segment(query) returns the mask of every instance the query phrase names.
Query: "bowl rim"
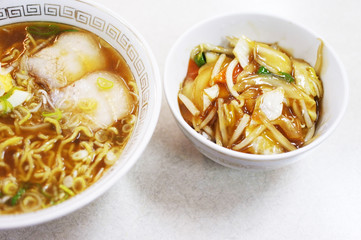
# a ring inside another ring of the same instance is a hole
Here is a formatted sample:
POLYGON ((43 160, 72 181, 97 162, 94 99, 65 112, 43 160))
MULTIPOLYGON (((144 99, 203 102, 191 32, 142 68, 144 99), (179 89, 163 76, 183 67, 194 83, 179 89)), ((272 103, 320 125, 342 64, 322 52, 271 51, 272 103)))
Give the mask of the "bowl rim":
MULTIPOLYGON (((131 24, 117 13, 99 3, 92 0, 66 0, 69 2, 78 2, 82 4, 86 4, 97 9, 102 12, 113 17, 132 33, 135 40, 137 40, 139 45, 149 60, 149 65, 154 77, 151 82, 154 86, 154 103, 152 106, 152 113, 149 121, 144 128, 144 135, 138 140, 140 144, 138 145, 137 150, 133 154, 129 156, 126 162, 121 168, 117 169, 117 173, 115 173, 110 177, 103 180, 101 186, 93 184, 83 192, 60 204, 36 211, 27 213, 0 215, 0 229, 11 229, 31 226, 51 221, 64 216, 81 208, 98 198, 112 186, 133 167, 148 145, 155 130, 159 118, 162 98, 162 85, 161 76, 157 61, 151 48, 141 33, 131 24)), ((109 171, 114 172, 110 168, 109 171)), ((101 180, 100 178, 97 182, 101 180)))
POLYGON ((244 162, 273 162, 282 160, 296 156, 315 148, 317 146, 331 135, 339 124, 344 116, 348 104, 349 90, 349 86, 347 74, 344 66, 339 57, 331 45, 319 35, 309 28, 297 22, 273 14, 260 12, 248 11, 240 11, 236 12, 230 12, 207 18, 194 25, 184 32, 175 42, 171 48, 166 59, 165 68, 163 75, 163 89, 168 105, 171 110, 173 116, 176 120, 179 126, 185 130, 187 134, 195 138, 198 142, 207 147, 214 150, 219 153, 232 157, 244 162), (322 39, 323 42, 335 59, 336 63, 339 67, 344 87, 341 110, 333 123, 326 132, 316 138, 309 144, 298 149, 289 152, 270 155, 259 155, 240 152, 223 147, 207 139, 197 132, 185 122, 179 111, 178 104, 174 105, 172 103, 174 99, 167 90, 171 84, 170 81, 166 81, 168 76, 171 74, 169 71, 172 56, 177 52, 177 48, 182 42, 186 40, 189 35, 197 29, 216 21, 226 21, 229 19, 237 18, 243 16, 257 16, 270 18, 290 23, 308 33, 316 38, 322 39))

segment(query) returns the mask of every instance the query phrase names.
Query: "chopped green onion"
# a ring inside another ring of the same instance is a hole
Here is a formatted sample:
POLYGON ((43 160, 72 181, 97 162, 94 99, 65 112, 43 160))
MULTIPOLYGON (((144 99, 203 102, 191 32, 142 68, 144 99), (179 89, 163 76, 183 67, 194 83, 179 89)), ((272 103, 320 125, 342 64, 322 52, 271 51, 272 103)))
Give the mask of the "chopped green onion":
POLYGON ((199 67, 203 66, 206 62, 205 56, 203 52, 199 52, 199 53, 195 55, 194 60, 198 67, 199 67))
POLYGON ((59 26, 54 24, 35 24, 27 27, 27 30, 31 35, 41 37, 48 37, 63 32, 78 32, 78 30, 76 29, 69 29, 61 30, 59 26))
POLYGON ((82 111, 90 113, 91 112, 95 111, 97 109, 98 103, 97 101, 91 98, 82 98, 84 99, 80 99, 77 105, 77 107, 81 109, 82 111))
POLYGON ((66 29, 64 30, 60 31, 62 32, 79 32, 79 30, 75 29, 66 29))
POLYGON ((292 75, 289 74, 284 72, 279 72, 280 76, 281 77, 285 79, 286 81, 290 83, 294 81, 294 77, 293 79, 292 75))
POLYGON ((266 68, 264 66, 260 66, 257 72, 259 74, 270 74, 270 71, 266 68))
POLYGON ((34 24, 36 25, 31 25, 27 27, 27 30, 31 35, 43 37, 48 37, 56 34, 60 32, 60 29, 58 25, 50 24, 34 24))
POLYGON ((44 191, 44 190, 40 184, 38 183, 36 183, 36 187, 37 186, 40 193, 46 197, 46 198, 51 199, 51 195, 50 195, 44 191))
MULTIPOLYGON (((276 76, 278 76, 284 79, 288 82, 290 83, 294 81, 294 78, 290 74, 283 72, 279 72, 278 74, 280 75, 273 74, 276 76)), ((263 66, 260 66, 257 72, 259 74, 271 74, 271 73, 268 69, 263 66)))
POLYGON ((2 110, 1 114, 4 114, 9 112, 15 107, 22 104, 28 98, 30 94, 27 92, 22 90, 18 90, 18 88, 16 87, 14 87, 12 88, 2 96, 0 98, 0 103, 2 106, 2 110))
POLYGON ((49 117, 55 119, 59 121, 62 117, 62 114, 61 109, 60 111, 57 107, 55 110, 55 112, 43 112, 42 115, 44 117, 49 117))
POLYGON ((4 186, 3 187, 3 192, 7 195, 14 196, 14 193, 15 195, 18 189, 18 185, 15 182, 11 181, 6 181, 4 186))
POLYGON ((27 92, 20 90, 19 91, 17 87, 14 87, 12 88, 2 96, 0 98, 0 103, 2 106, 2 111, 0 114, 0 115, 3 114, 10 112, 13 108, 23 103, 26 99, 24 99, 28 97, 27 92), (15 94, 17 95, 14 95, 14 98, 11 99, 11 96, 12 98, 14 93, 15 94), (14 91, 17 90, 16 92, 14 91), (10 98, 10 102, 9 100, 10 98))
POLYGON ((105 90, 107 90, 113 88, 114 84, 114 82, 109 80, 102 77, 98 77, 97 81, 97 85, 100 89, 105 90))
POLYGON ((65 191, 63 192, 65 192, 71 196, 74 196, 75 195, 74 192, 64 185, 61 184, 59 187, 63 190, 65 191))
POLYGON ((11 198, 11 205, 14 206, 16 205, 18 201, 22 196, 25 192, 25 188, 20 188, 16 194, 11 198))
POLYGON ((7 100, 5 99, 1 99, 0 97, 0 104, 1 104, 3 108, 3 111, 0 113, 3 114, 10 112, 13 108, 12 104, 7 100))
POLYGON ((11 89, 2 96, 1 95, 0 100, 6 100, 13 94, 16 89, 19 89, 16 87, 12 87, 11 89))

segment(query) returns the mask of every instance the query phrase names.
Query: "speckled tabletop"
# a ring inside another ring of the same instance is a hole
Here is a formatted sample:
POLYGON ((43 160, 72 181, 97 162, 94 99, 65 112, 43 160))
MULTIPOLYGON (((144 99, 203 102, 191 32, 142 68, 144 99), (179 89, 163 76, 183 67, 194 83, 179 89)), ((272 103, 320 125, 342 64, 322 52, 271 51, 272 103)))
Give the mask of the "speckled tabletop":
POLYGON ((127 0, 101 0, 103 4, 119 14, 138 29, 152 47, 162 73, 167 54, 175 40, 188 28, 200 21, 213 15, 233 11, 253 11, 269 12, 303 24, 318 33, 332 45, 345 65, 350 80, 350 94, 348 110, 337 130, 319 147, 305 159, 286 168, 270 171, 234 170, 223 167, 202 156, 183 135, 177 127, 164 98, 159 121, 151 142, 135 166, 108 191, 96 200, 78 211, 56 220, 39 225, 25 228, 1 231, 0 239, 204 239, 318 239, 361 239, 361 134, 360 117, 361 88, 360 67, 361 61, 360 0, 330 1, 305 0, 301 1, 278 0, 268 1, 256 0, 252 1, 234 0, 230 1, 194 0, 171 1, 167 0, 127 0))

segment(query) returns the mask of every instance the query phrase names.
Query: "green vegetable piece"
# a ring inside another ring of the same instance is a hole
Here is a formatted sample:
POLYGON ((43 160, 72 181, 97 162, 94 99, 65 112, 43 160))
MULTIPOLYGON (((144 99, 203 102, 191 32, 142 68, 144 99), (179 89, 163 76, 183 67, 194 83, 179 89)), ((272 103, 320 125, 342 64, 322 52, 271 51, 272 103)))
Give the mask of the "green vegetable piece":
POLYGON ((13 108, 12 104, 7 100, 5 99, 1 99, 0 97, 0 103, 3 107, 3 109, 0 115, 5 114, 11 111, 13 108))
POLYGON ((11 201, 11 205, 14 206, 18 203, 18 201, 22 196, 25 192, 25 188, 20 188, 16 194, 10 199, 11 201))
POLYGON ((285 79, 286 81, 290 83, 294 81, 294 80, 293 76, 287 73, 283 72, 279 72, 280 76, 281 77, 285 79))
POLYGON ((75 29, 66 29, 64 30, 60 31, 62 32, 79 32, 79 30, 75 29))
POLYGON ((1 113, 0 114, 1 115, 5 114, 11 111, 13 108, 12 104, 8 101, 8 98, 13 94, 16 89, 19 89, 16 87, 11 88, 7 93, 6 93, 2 96, 0 98, 0 103, 3 107, 3 109, 1 113))
POLYGON ((50 24, 34 24, 36 25, 31 25, 27 27, 27 30, 31 35, 41 37, 48 37, 54 35, 55 35, 60 32, 60 29, 58 25, 50 24))
POLYGON ((6 93, 2 96, 0 98, 2 100, 7 100, 13 93, 17 88, 18 87, 14 87, 12 88, 6 93))
POLYGON ((264 66, 260 66, 257 72, 259 74, 270 74, 270 71, 266 68, 264 66))
POLYGON ((61 109, 60 111, 57 107, 55 110, 55 112, 43 112, 42 115, 44 117, 49 117, 59 121, 62 117, 62 114, 61 109))
POLYGON ((98 77, 97 81, 97 85, 100 89, 104 90, 108 90, 113 88, 114 84, 113 81, 111 81, 102 77, 98 77))
POLYGON ((203 52, 201 52, 196 55, 195 56, 194 60, 198 67, 199 67, 203 66, 206 62, 205 56, 203 52))

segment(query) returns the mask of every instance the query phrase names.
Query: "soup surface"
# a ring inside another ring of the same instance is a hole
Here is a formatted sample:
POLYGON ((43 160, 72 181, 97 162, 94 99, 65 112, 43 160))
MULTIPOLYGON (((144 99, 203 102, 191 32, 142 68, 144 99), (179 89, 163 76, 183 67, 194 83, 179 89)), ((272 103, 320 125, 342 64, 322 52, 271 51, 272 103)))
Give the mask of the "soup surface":
POLYGON ((244 36, 238 38, 228 36, 229 47, 216 46, 208 43, 198 45, 192 50, 187 73, 178 95, 178 101, 181 113, 188 124, 205 137, 219 145, 233 150, 255 154, 273 154, 291 151, 304 146, 313 139, 319 115, 323 91, 322 83, 318 76, 322 63, 322 41, 319 48, 315 67, 301 59, 295 58, 282 49, 276 44, 268 44, 254 41, 244 36))
POLYGON ((34 211, 60 203, 83 191, 102 176, 117 160, 129 139, 137 119, 138 103, 138 90, 130 69, 120 54, 101 38, 89 32, 72 26, 54 23, 38 22, 14 24, 0 27, 0 114, 0 213, 5 214, 34 211))

